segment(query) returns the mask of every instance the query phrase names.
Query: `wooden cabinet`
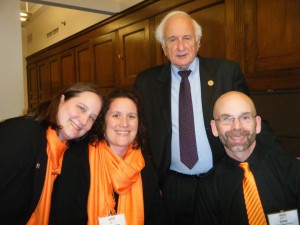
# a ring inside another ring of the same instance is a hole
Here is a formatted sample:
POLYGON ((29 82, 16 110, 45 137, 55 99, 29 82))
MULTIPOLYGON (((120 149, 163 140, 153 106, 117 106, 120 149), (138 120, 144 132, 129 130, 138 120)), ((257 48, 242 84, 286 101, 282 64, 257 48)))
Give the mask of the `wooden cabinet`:
POLYGON ((62 81, 62 87, 67 87, 75 83, 76 83, 77 79, 76 78, 75 67, 75 63, 74 50, 72 49, 70 50, 68 50, 60 54, 59 55, 61 64, 60 65, 60 74, 62 81))
POLYGON ((49 74, 47 71, 47 62, 48 61, 44 60, 28 66, 28 88, 29 108, 30 108, 34 107, 41 102, 50 98, 51 94, 50 89, 50 79, 49 74))
POLYGON ((32 64, 27 66, 27 77, 28 95, 28 105, 29 109, 33 108, 39 103, 38 92, 38 79, 37 66, 36 64, 32 64))
POLYGON ((52 96, 64 87, 66 87, 70 85, 75 82, 76 79, 75 74, 75 67, 73 50, 69 50, 53 56, 48 59, 47 63, 50 80, 51 96, 52 96))
POLYGON ((39 102, 41 102, 49 99, 51 94, 50 91, 50 79, 49 74, 47 71, 47 62, 48 61, 44 60, 37 63, 38 81, 38 92, 39 102))
POLYGON ((118 67, 117 86, 131 86, 133 83, 138 72, 140 72, 150 67, 150 49, 149 24, 148 19, 144 21, 140 22, 124 28, 118 31, 118 67))
POLYGON ((28 82, 29 104, 29 108, 52 96, 63 88, 71 85, 76 82, 92 82, 96 84, 104 90, 109 90, 118 86, 129 87, 133 84, 136 74, 141 71, 150 67, 150 52, 149 21, 145 20, 140 22, 130 25, 119 30, 98 36, 66 50, 53 55, 47 59, 34 63, 34 66, 28 66, 28 82))
POLYGON ((79 82, 91 82, 92 80, 92 78, 90 66, 90 47, 89 42, 86 42, 76 47, 75 48, 75 58, 76 76, 76 80, 79 82))
MULTIPOLYGON (((300 89, 300 27, 298 23, 300 19, 300 0, 275 0, 271 1, 263 0, 228 0, 224 1, 216 0, 195 1, 177 0, 172 1, 164 0, 158 1, 148 1, 130 10, 115 16, 77 34, 32 56, 28 57, 28 64, 50 58, 50 76, 52 80, 52 91, 56 91, 61 86, 67 86, 77 81, 94 82, 103 88, 118 86, 131 86, 137 73, 148 68, 168 61, 164 55, 159 44, 154 39, 154 30, 164 15, 173 10, 183 10, 192 15, 195 20, 201 24, 203 32, 199 54, 203 56, 229 59, 239 62, 251 90, 300 89)), ((34 76, 29 74, 29 81, 34 76)), ((28 68, 29 73, 33 67, 28 68)))
POLYGON ((147 20, 125 27, 117 31, 102 35, 90 40, 91 50, 91 63, 92 81, 102 88, 110 88, 118 86, 131 86, 137 73, 150 67, 150 61, 149 22, 147 20))
POLYGON ((60 57, 58 56, 52 56, 48 61, 49 71, 51 83, 51 95, 52 97, 53 93, 57 93, 62 87, 62 81, 60 73, 60 57))
MULTIPOLYGON (((33 62, 49 59, 51 85, 51 93, 55 93, 60 88, 78 81, 89 82, 94 82, 102 88, 111 88, 117 86, 131 86, 137 73, 152 66, 167 62, 159 43, 154 40, 154 30, 164 15, 173 10, 182 10, 188 12, 195 20, 201 24, 203 32, 199 54, 207 57, 226 58, 239 62, 251 90, 300 89, 300 27, 298 23, 300 19, 300 0, 276 0, 272 1, 262 0, 232 0, 222 1, 218 0, 192 1, 175 0, 171 2, 163 0, 142 5, 123 14, 118 15, 78 34, 58 45, 52 46, 28 58, 28 66, 33 62)), ((29 84, 36 82, 31 80, 36 76, 30 74, 33 67, 28 68, 29 84)), ((37 96, 38 99, 47 97, 48 89, 43 95, 44 87, 39 87, 41 91, 41 96, 37 96)), ((39 65, 36 77, 44 73, 45 67, 39 65)), ((49 79, 43 76, 39 79, 49 79)))
POLYGON ((115 32, 113 32, 108 34, 102 35, 96 38, 92 39, 90 44, 91 46, 91 68, 92 78, 93 82, 97 84, 100 88, 110 88, 114 87, 115 83, 116 69, 116 49, 115 32))
POLYGON ((299 67, 300 63, 300 40, 299 42, 300 28, 299 24, 300 18, 300 2, 297 0, 292 0, 286 1, 282 0, 266 1, 253 1, 247 0, 248 14, 246 21, 245 21, 249 28, 246 37, 248 41, 247 43, 250 48, 245 57, 251 62, 247 64, 246 70, 250 72, 266 71, 270 70, 290 68, 299 67))
MULTIPOLYGON (((288 132, 277 124, 286 124, 284 112, 276 110, 268 106, 270 95, 274 96, 271 101, 275 104, 280 98, 283 103, 287 99, 291 99, 287 103, 292 106, 299 105, 297 101, 300 91, 300 0, 225 0, 149 0, 116 15, 39 52, 27 58, 28 96, 29 108, 50 97, 62 88, 79 81, 95 83, 105 92, 115 87, 131 87, 135 79, 137 73, 156 65, 168 62, 161 48, 160 44, 155 41, 154 32, 162 18, 169 12, 175 10, 181 10, 190 14, 202 27, 202 36, 199 54, 206 57, 224 58, 236 61, 240 64, 250 90, 259 104, 259 110, 264 112, 272 127, 277 128, 276 133, 280 134, 280 138, 286 140, 287 145, 291 147, 292 139, 297 145, 300 141, 300 128, 295 119, 289 122, 295 124, 292 131, 288 132), (292 97, 296 92, 298 97, 292 97)), ((294 116, 299 114, 299 107, 292 107, 294 116)), ((282 109, 289 108, 283 105, 282 109)))
POLYGON ((300 28, 299 24, 300 18, 300 0, 288 0, 290 1, 280 0, 269 1, 263 0, 245 0, 245 59, 245 74, 248 81, 249 85, 252 90, 264 90, 289 89, 300 88, 300 28))
POLYGON ((27 66, 28 92, 29 110, 41 102, 49 99, 60 90, 64 87, 67 87, 76 82, 75 67, 74 57, 73 50, 69 50, 71 51, 66 51, 46 59, 41 60, 27 66))

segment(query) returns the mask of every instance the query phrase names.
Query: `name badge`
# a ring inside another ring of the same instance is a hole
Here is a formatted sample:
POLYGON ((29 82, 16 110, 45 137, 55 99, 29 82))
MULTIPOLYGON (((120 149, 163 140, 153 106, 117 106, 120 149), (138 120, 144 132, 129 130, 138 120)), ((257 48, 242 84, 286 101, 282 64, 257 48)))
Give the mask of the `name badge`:
POLYGON ((269 223, 269 225, 299 225, 299 221, 297 209, 293 210, 283 211, 282 212, 270 214, 267 215, 269 223))
POLYGON ((123 214, 119 214, 117 215, 113 215, 105 217, 98 218, 98 224, 101 225, 126 225, 125 215, 123 214))

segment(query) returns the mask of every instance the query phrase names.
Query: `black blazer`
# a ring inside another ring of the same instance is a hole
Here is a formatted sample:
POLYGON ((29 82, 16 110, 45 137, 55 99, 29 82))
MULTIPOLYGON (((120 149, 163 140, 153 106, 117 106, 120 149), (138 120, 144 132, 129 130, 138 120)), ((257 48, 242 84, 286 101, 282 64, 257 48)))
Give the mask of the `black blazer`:
MULTIPOLYGON (((144 105, 144 111, 149 137, 150 147, 155 165, 162 180, 170 166, 171 158, 171 70, 171 66, 169 62, 168 64, 158 66, 147 70, 138 74, 134 84, 135 90, 139 93, 144 105)), ((204 122, 208 139, 211 147, 214 165, 222 158, 225 152, 224 148, 219 139, 213 136, 210 125, 210 121, 213 117, 213 109, 214 103, 219 96, 226 92, 234 90, 249 94, 249 90, 241 72, 240 67, 237 63, 230 61, 219 59, 204 58, 200 57, 200 71, 201 89, 203 112, 204 122)), ((270 145, 280 149, 279 143, 274 143, 275 135, 264 122, 262 134, 258 138, 270 145)))
POLYGON ((33 119, 29 117, 16 117, 0 123, 0 207, 0 225, 24 225, 29 219, 37 204, 41 194, 44 182, 47 163, 46 144, 46 129, 33 119))
MULTIPOLYGON (((90 180, 90 174, 88 154, 88 140, 84 140, 71 147, 65 153, 61 175, 56 180, 52 196, 52 200, 50 221, 49 225, 87 225, 87 203, 90 180)), ((144 155, 145 162, 145 166, 141 173, 142 177, 143 189, 144 205, 145 225, 163 225, 165 220, 160 193, 159 192, 158 179, 149 156, 144 155)))

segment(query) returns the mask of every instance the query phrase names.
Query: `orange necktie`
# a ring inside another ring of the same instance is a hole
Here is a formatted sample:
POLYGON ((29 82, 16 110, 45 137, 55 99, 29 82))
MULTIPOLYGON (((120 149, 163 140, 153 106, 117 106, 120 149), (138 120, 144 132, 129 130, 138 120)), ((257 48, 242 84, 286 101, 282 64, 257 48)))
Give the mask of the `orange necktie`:
POLYGON ((262 206, 254 177, 251 171, 247 162, 243 162, 238 165, 244 170, 243 189, 245 202, 249 225, 267 225, 266 219, 264 213, 262 206))

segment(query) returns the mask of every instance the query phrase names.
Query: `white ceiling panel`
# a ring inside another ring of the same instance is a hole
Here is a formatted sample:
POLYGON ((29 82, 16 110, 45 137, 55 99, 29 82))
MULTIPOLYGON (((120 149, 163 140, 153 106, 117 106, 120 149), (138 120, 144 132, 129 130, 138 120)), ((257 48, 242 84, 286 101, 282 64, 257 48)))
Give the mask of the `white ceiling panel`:
POLYGON ((35 4, 27 4, 31 7, 32 7, 36 4, 37 4, 60 7, 78 10, 81 10, 90 12, 103 14, 108 15, 113 15, 126 9, 143 1, 144 0, 29 0, 25 1, 21 0, 21 10, 25 10, 25 2, 31 3, 35 4))

